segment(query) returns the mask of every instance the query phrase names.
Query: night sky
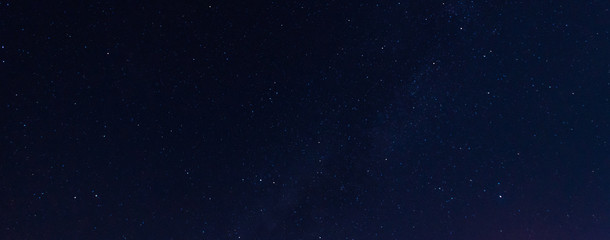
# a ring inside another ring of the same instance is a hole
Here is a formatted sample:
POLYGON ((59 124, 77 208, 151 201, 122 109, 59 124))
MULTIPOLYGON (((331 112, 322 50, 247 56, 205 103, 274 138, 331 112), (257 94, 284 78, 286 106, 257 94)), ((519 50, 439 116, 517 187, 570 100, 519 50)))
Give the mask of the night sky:
POLYGON ((164 1, 0 1, 0 6, 0 155, 0 239, 250 239, 273 240, 310 239, 355 240, 378 239, 610 239, 610 0, 566 1, 476 1, 164 1))

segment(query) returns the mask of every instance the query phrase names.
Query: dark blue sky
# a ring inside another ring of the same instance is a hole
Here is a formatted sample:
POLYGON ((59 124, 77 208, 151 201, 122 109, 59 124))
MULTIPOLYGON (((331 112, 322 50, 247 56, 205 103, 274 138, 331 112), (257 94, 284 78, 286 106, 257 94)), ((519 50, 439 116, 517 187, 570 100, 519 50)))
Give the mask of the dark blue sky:
POLYGON ((173 1, 169 2, 115 1, 80 3, 61 1, 0 1, 0 94, 1 98, 0 239, 434 239, 610 239, 610 2, 606 1, 447 1, 173 1))

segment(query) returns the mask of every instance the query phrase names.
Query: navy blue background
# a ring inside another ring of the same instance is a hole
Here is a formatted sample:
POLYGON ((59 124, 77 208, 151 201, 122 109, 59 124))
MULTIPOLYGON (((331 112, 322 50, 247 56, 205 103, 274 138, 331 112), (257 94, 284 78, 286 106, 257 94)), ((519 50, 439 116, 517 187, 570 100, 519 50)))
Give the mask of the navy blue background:
POLYGON ((610 38, 609 1, 448 1, 183 1, 155 2, 117 1, 78 3, 63 1, 2 1, 0 5, 1 154, 0 169, 0 239, 610 239, 610 38))

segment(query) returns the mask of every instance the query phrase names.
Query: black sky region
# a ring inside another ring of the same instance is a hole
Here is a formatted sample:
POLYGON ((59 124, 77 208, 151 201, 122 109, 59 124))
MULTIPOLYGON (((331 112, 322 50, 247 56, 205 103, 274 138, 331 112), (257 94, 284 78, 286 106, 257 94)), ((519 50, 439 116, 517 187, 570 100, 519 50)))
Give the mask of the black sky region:
POLYGON ((610 239, 610 2, 606 0, 500 1, 491 0, 399 1, 29 1, 0 1, 0 142, 0 239, 355 239, 610 239))

